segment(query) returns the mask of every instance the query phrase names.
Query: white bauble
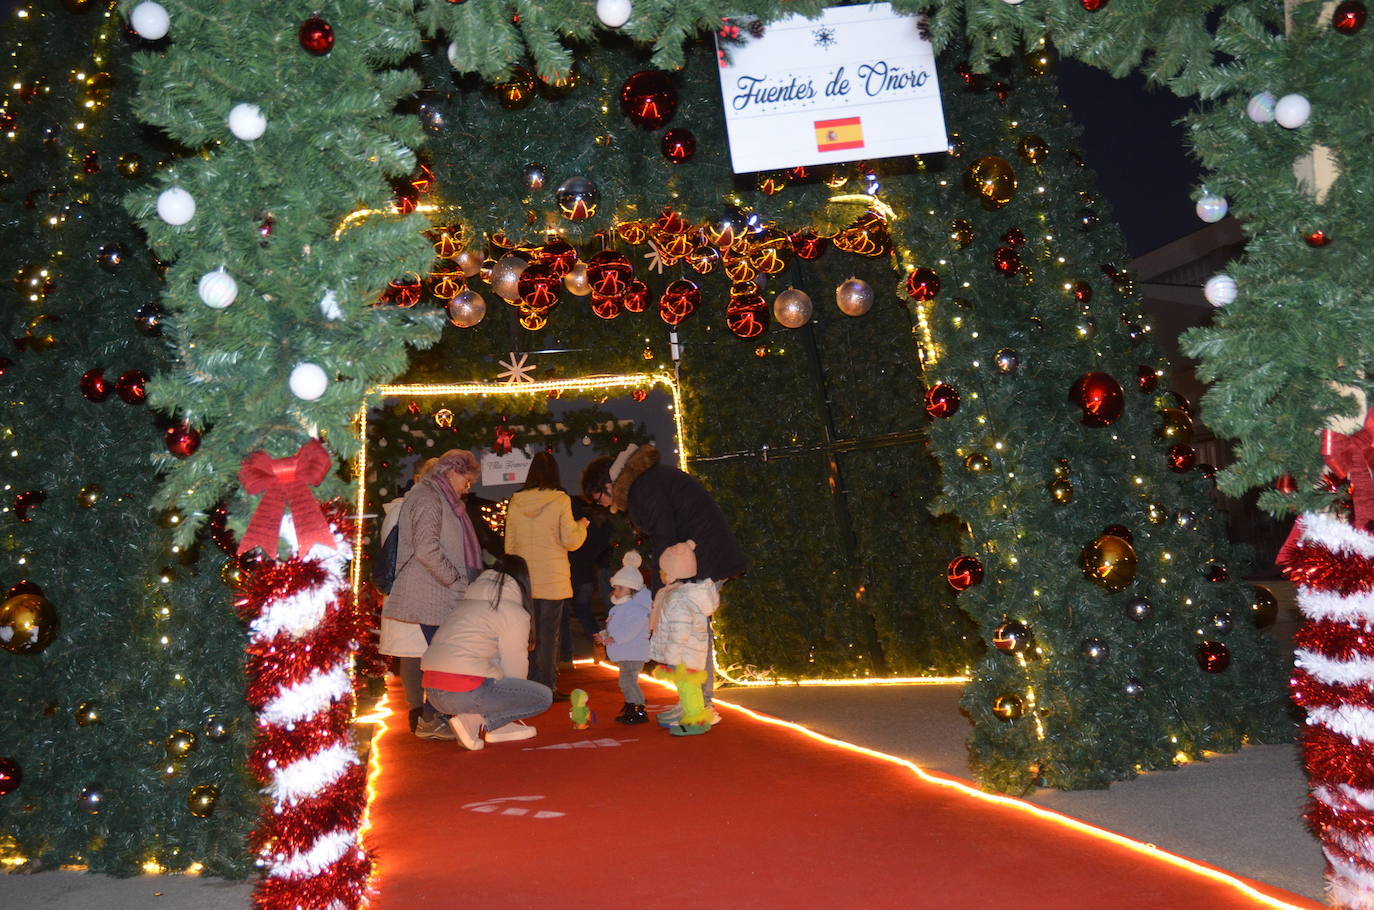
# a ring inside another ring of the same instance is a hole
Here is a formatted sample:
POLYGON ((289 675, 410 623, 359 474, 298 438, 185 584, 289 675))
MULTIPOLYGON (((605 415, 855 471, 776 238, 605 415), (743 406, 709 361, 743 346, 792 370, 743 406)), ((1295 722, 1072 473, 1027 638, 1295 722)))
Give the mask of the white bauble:
POLYGON ((813 302, 807 293, 793 288, 789 288, 778 294, 774 302, 773 312, 777 322, 787 328, 795 329, 804 326, 811 320, 813 312, 813 302))
POLYGON ((165 36, 169 30, 170 18, 166 9, 157 2, 144 2, 133 8, 129 18, 130 25, 139 36, 147 40, 158 40, 165 36))
POLYGON ((842 312, 850 316, 861 316, 868 312, 874 301, 874 293, 872 287, 865 281, 855 278, 850 278, 836 287, 836 299, 837 305, 842 312))
POLYGON ((447 303, 447 309, 449 320, 455 326, 461 328, 470 328, 478 324, 484 317, 486 313, 486 302, 480 295, 470 290, 465 290, 457 295, 447 303))
POLYGON ((1009 5, 1020 5, 1025 0, 1003 0, 1003 2, 1009 5))
POLYGON ((236 105, 230 110, 227 121, 231 133, 240 140, 249 141, 255 140, 263 135, 267 126, 267 120, 259 108, 255 105, 247 103, 241 103, 236 105))
POLYGON ((456 42, 448 44, 447 53, 447 57, 451 65, 456 68, 458 67, 458 58, 459 54, 456 42))
POLYGON ((519 297, 518 282, 528 263, 520 257, 508 254, 498 261, 492 269, 490 285, 497 294, 506 301, 514 301, 519 297))
POLYGON ((1267 90, 1252 97, 1247 104, 1246 112, 1250 119, 1257 123, 1265 123, 1272 122, 1275 118, 1275 112, 1276 100, 1274 95, 1267 90))
POLYGON ((596 14, 603 25, 612 28, 619 28, 627 22, 632 12, 632 5, 630 0, 597 0, 596 7, 596 14))
POLYGON ((197 289, 198 295, 207 306, 216 309, 223 309, 232 304, 237 295, 237 285, 235 279, 222 267, 214 271, 206 273, 199 281, 197 289))
POLYGON ((343 319, 343 313, 341 308, 338 303, 337 296, 333 290, 326 290, 319 302, 319 308, 325 319, 332 321, 337 321, 343 319))
POLYGON ((1217 274, 1208 279, 1204 286, 1204 296, 1209 303, 1215 307, 1223 307, 1233 302, 1238 297, 1238 286, 1234 279, 1225 274, 1217 274))
POLYGON ((571 293, 577 296, 586 296, 590 294, 592 289, 586 273, 586 264, 578 261, 565 276, 563 282, 566 289, 571 293))
POLYGON ((1211 193, 1205 193, 1196 203, 1196 215, 1203 221, 1207 223, 1215 223, 1223 219, 1228 214, 1229 206, 1225 198, 1211 193))
POLYGON ((1279 98, 1275 106, 1274 118, 1279 125, 1288 129, 1297 129, 1304 125, 1308 120, 1311 114, 1311 104, 1305 97, 1299 94, 1290 94, 1279 98))
POLYGON ((301 400, 312 401, 319 399, 327 389, 328 379, 324 370, 316 364, 305 362, 301 362, 294 367, 289 378, 289 386, 292 393, 301 400))
POLYGON ((175 226, 184 225, 194 217, 196 210, 196 202, 189 192, 179 187, 172 187, 159 194, 156 205, 158 215, 166 223, 175 226))

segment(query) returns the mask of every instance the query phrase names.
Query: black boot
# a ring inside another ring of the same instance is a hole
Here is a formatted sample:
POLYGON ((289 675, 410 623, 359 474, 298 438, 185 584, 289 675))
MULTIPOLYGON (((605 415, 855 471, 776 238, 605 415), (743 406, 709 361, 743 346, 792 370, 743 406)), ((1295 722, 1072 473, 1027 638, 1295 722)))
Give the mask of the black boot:
POLYGON ((619 715, 615 717, 615 721, 619 723, 626 724, 634 723, 633 719, 633 709, 635 706, 627 702, 622 705, 622 710, 619 715))
POLYGON ((423 710, 422 706, 416 708, 410 709, 408 719, 410 732, 414 733, 419 719, 423 710))
POLYGON ((621 722, 628 724, 640 724, 647 723, 649 719, 646 712, 645 706, 641 704, 633 704, 627 706, 626 710, 627 718, 621 722))

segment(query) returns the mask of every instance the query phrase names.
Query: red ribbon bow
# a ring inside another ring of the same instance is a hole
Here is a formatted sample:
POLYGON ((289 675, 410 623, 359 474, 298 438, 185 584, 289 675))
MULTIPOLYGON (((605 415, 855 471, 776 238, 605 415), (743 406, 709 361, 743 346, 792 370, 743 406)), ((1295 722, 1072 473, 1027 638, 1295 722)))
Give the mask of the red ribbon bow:
POLYGON ((1331 430, 1324 430, 1322 436, 1322 455, 1327 465, 1339 479, 1348 478, 1351 484, 1355 526, 1364 530, 1368 521, 1374 517, 1374 432, 1374 407, 1366 412, 1363 426, 1355 434, 1343 435, 1331 430))
POLYGON ((250 454, 243 462, 237 479, 248 494, 263 493, 238 549, 240 555, 258 546, 275 558, 280 526, 285 509, 289 507, 294 519, 298 553, 307 553, 314 544, 321 544, 333 550, 336 543, 324 514, 309 488, 322 482, 331 466, 330 456, 318 440, 313 439, 301 447, 296 455, 275 459, 260 451, 250 454))
POLYGON ((495 431, 495 440, 493 446, 493 451, 499 455, 505 455, 510 453, 512 449, 512 442, 515 435, 513 431, 505 427, 497 427, 495 431))

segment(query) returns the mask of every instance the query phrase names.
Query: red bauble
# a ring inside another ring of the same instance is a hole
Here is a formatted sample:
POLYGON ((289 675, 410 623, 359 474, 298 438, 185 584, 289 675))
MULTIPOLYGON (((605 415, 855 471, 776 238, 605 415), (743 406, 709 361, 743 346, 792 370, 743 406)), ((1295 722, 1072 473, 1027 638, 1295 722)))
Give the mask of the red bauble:
POLYGON ((828 241, 809 228, 800 230, 790 235, 790 239, 797 257, 803 260, 815 260, 823 253, 828 241))
POLYGON ((323 56, 330 52, 334 44, 334 37, 332 26, 322 18, 316 17, 306 20, 301 26, 298 33, 299 44, 307 52, 316 56, 323 56))
POLYGON ((1095 12, 1101 9, 1107 5, 1108 0, 1080 0, 1082 8, 1090 12, 1095 12))
POLYGON ((1346 35, 1353 34, 1360 30, 1364 24, 1367 14, 1365 4, 1356 0, 1344 0, 1338 3, 1332 15, 1332 25, 1339 32, 1346 35))
POLYGON ((221 549, 232 557, 236 554, 238 543, 237 537, 228 527, 228 511, 226 506, 222 504, 215 507, 210 514, 209 524, 211 540, 221 549))
POLYGON ((1331 236, 1323 230, 1315 230, 1304 236, 1306 244, 1314 248, 1318 248, 1323 247, 1331 242, 1331 236))
POLYGON ((1014 247, 1003 247, 996 250, 994 254, 994 267, 1000 273, 1007 276, 1013 275, 1020 271, 1022 264, 1019 252, 1014 247))
POLYGON ((519 277, 517 286, 520 302, 531 309, 546 310, 557 304, 558 300, 557 288, 560 280, 555 278, 546 264, 537 261, 528 264, 519 277))
POLYGON ((115 392, 125 402, 132 405, 141 404, 146 398, 146 387, 147 376, 142 370, 130 370, 120 375, 115 384, 115 392))
POLYGON ((984 570, 978 557, 966 555, 958 556, 948 564, 946 574, 949 585, 956 591, 963 591, 972 586, 980 583, 984 576, 984 570))
POLYGON ((647 306, 649 289, 643 281, 636 279, 631 281, 621 300, 622 306, 626 312, 635 313, 643 312, 647 306))
POLYGON ((186 423, 182 422, 166 429, 164 436, 164 441, 169 452, 179 458, 185 458, 195 453, 200 444, 201 438, 200 432, 186 423))
POLYGON ((1290 495, 1297 492, 1297 485, 1293 477, 1289 474, 1285 473, 1278 478, 1274 484, 1275 489, 1279 492, 1286 495, 1290 495))
POLYGON ((1073 282, 1071 287, 1072 293, 1075 299, 1080 302, 1086 303, 1091 301, 1093 297, 1093 289, 1087 282, 1080 280, 1073 282))
POLYGON ((1026 240, 1024 233, 1018 228, 1013 227, 1006 231, 1002 238, 1004 242, 1011 246, 1015 247, 1023 245, 1026 240))
POLYGON ((587 264, 586 275, 594 294, 603 297, 614 297, 623 295, 628 289, 633 276, 632 265, 626 256, 615 251, 605 250, 593 256, 587 264))
POLYGON ((1229 567, 1223 561, 1216 559, 1210 559, 1204 568, 1204 575, 1209 582, 1216 583, 1227 581, 1229 578, 1229 567))
POLYGON ((636 125, 649 130, 658 129, 668 122, 675 112, 678 101, 676 88, 666 73, 650 70, 637 73, 629 77, 622 87, 619 95, 622 112, 636 125))
POLYGON ((679 324, 696 309, 700 301, 700 290, 695 283, 685 279, 680 279, 671 283, 665 290, 659 301, 660 318, 666 323, 674 326, 679 324))
POLYGON ((46 492, 39 490, 29 490, 17 494, 13 501, 13 511, 18 521, 27 523, 33 519, 29 512, 41 505, 46 499, 46 492))
POLYGON ((1230 660, 1229 648, 1225 643, 1212 641, 1204 641, 1198 647, 1196 653, 1196 659, 1200 668, 1209 673, 1219 673, 1223 671, 1229 666, 1230 660))
POLYGON ((547 267, 550 275, 556 281, 561 281, 571 270, 579 258, 576 249, 563 239, 552 238, 545 243, 538 253, 539 263, 547 267))
POLYGON ((79 386, 82 396, 93 402, 99 402, 105 400, 111 391, 110 384, 103 375, 103 369, 96 368, 89 370, 82 374, 79 381, 79 386))
POLYGON ((664 208, 653 224, 654 229, 664 234, 671 235, 679 235, 687 233, 690 227, 689 222, 676 210, 669 208, 664 208))
POLYGON ((754 338, 763 334, 767 327, 769 318, 768 314, 769 306, 761 294, 732 295, 726 311, 726 323, 731 332, 741 338, 754 338))
POLYGON ((938 294, 940 287, 940 280, 938 275, 934 270, 920 266, 908 273, 906 279, 906 289, 910 298, 921 303, 932 299, 938 294))
POLYGON ((958 410, 960 403, 960 397, 956 388, 948 384, 940 383, 927 390, 925 397, 925 409, 932 418, 946 418, 952 415, 958 410))
POLYGON ((1079 378, 1070 389, 1069 400, 1083 409, 1082 421, 1086 426, 1097 427, 1108 426, 1120 418, 1124 410, 1124 396, 1121 386, 1111 375, 1100 372, 1090 372, 1079 378))
POLYGON ((623 306, 623 299, 619 297, 601 297, 594 294, 591 299, 591 308, 598 317, 605 319, 614 319, 621 313, 623 306))
POLYGON ((22 782, 22 771, 20 765, 13 759, 9 757, 0 757, 0 796, 5 796, 15 791, 22 782))
POLYGON ((1144 365, 1138 366, 1137 376, 1139 388, 1142 393, 1148 394, 1152 392, 1157 388, 1159 376, 1155 368, 1144 365))
POLYGON ((664 157, 673 162, 679 164, 685 162, 694 156, 696 149, 696 138, 690 130, 682 128, 677 128, 666 131, 661 140, 661 150, 664 157))
POLYGON ((1170 469, 1177 473, 1186 473, 1192 470, 1196 463, 1196 452, 1191 445, 1179 443, 1170 447, 1166 455, 1167 462, 1170 469))
POLYGON ((12 361, 8 358, 0 357, 0 376, 4 376, 12 364, 12 361))

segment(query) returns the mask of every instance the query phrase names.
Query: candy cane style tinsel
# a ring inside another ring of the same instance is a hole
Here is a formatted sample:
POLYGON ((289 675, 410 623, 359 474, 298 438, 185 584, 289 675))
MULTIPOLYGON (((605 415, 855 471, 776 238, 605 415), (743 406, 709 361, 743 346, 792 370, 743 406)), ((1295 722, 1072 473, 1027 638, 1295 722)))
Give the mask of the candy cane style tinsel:
POLYGON ((1306 620, 1295 638, 1295 668, 1291 682, 1292 697, 1307 713, 1307 729, 1303 736, 1304 761, 1309 778, 1310 798, 1306 816, 1321 842, 1328 863, 1327 884, 1334 904, 1354 910, 1374 910, 1374 536, 1332 516, 1304 515, 1295 547, 1285 549, 1285 571, 1298 587, 1298 604, 1306 620))
POLYGON ((356 754, 350 732, 354 701, 351 667, 361 637, 359 620, 350 610, 346 572, 351 550, 338 526, 333 527, 336 550, 315 544, 305 556, 267 563, 248 573, 238 601, 240 615, 249 622, 250 642, 247 651, 248 701, 258 715, 258 738, 249 760, 268 800, 250 844, 265 874, 253 897, 258 909, 351 910, 365 902, 372 861, 361 845, 359 830, 366 807, 365 769, 356 754))

